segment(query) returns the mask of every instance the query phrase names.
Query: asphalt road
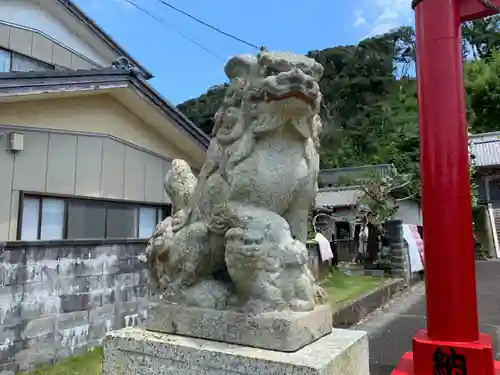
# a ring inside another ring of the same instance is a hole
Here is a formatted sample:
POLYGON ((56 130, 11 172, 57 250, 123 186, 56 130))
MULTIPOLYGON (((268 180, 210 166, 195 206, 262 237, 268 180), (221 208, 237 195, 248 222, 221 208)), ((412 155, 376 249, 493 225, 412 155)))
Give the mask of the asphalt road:
MULTIPOLYGON (((414 333, 418 330, 425 327, 425 297, 423 284, 419 284, 404 295, 397 298, 384 309, 376 312, 364 321, 359 323, 356 328, 368 331, 370 338, 370 359, 371 375, 389 375, 404 353, 411 350, 411 340, 414 333)), ((500 361, 500 261, 486 261, 476 263, 478 300, 478 309, 480 320, 480 331, 492 335, 494 342, 496 359, 500 361)))

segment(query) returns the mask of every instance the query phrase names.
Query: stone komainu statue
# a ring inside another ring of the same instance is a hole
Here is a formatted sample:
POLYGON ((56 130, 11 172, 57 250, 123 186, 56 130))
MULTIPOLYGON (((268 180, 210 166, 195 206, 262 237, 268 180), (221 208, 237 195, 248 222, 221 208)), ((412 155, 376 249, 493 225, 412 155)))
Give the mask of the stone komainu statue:
POLYGON ((207 158, 197 179, 183 160, 174 160, 165 180, 165 189, 173 202, 174 214, 159 224, 147 246, 145 256, 149 265, 154 286, 162 291, 163 300, 194 306, 217 309, 232 309, 253 314, 280 310, 309 311, 326 300, 323 290, 316 285, 308 266, 308 253, 305 246, 308 214, 317 193, 317 178, 319 170, 318 139, 322 124, 318 114, 322 98, 318 84, 324 68, 314 60, 301 55, 263 52, 255 56, 237 56, 228 61, 225 71, 230 81, 222 107, 216 112, 212 139, 207 154, 207 158))

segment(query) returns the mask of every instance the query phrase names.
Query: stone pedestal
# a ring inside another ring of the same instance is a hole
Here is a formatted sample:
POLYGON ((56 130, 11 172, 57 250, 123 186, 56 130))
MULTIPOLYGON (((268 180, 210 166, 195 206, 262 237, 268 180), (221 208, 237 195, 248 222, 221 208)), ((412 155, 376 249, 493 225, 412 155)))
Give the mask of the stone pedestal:
POLYGON ((359 331, 335 329, 329 334, 293 353, 280 352, 162 333, 158 333, 136 328, 126 328, 108 334, 104 341, 104 350, 103 375, 273 375, 369 375, 368 338, 366 333, 359 331))
POLYGON ((216 310, 161 302, 151 306, 145 328, 151 331, 192 337, 271 350, 287 352, 294 352, 330 333, 332 326, 332 313, 329 305, 319 305, 313 311, 303 312, 282 311, 255 315, 244 314, 229 310, 216 310))

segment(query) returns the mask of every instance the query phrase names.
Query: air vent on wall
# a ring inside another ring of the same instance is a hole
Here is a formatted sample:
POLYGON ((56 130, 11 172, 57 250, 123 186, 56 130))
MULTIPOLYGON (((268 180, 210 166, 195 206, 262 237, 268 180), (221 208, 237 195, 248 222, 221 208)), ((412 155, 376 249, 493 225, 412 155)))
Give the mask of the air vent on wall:
POLYGON ((23 150, 24 148, 24 134, 20 133, 12 132, 10 132, 7 139, 8 149, 9 150, 13 152, 18 152, 23 150))

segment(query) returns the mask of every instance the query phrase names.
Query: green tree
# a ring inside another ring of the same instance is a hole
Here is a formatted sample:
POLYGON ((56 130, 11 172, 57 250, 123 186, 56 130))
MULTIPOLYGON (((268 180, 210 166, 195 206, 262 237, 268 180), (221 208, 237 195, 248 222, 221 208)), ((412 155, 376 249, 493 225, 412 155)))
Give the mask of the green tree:
POLYGON ((325 67, 324 77, 319 83, 324 96, 324 109, 322 114, 324 125, 321 153, 322 167, 339 167, 365 164, 381 153, 381 136, 392 128, 392 123, 387 116, 387 99, 393 89, 395 79, 393 57, 396 44, 395 38, 385 35, 381 37, 367 39, 360 42, 358 46, 344 46, 332 48, 321 51, 310 52, 309 56, 314 58, 325 67))
POLYGON ((462 25, 463 46, 465 51, 470 53, 474 59, 484 59, 490 57, 493 51, 494 50, 500 48, 500 15, 495 15, 490 17, 466 22, 462 25))
POLYGON ((214 116, 216 112, 222 104, 224 99, 227 83, 209 88, 206 93, 197 98, 191 99, 177 106, 180 111, 182 112, 204 132, 210 136, 214 125, 214 116))
POLYGON ((465 65, 465 86, 467 94, 468 118, 472 133, 490 132, 498 130, 498 123, 497 122, 500 117, 500 54, 494 50, 489 58, 485 59, 468 62, 465 65))
MULTIPOLYGON (((386 163, 394 164, 399 173, 411 177, 407 186, 412 196, 419 197, 420 187, 419 161, 420 161, 416 80, 411 75, 415 69, 416 51, 415 31, 410 27, 405 26, 375 37, 363 40, 357 45, 338 46, 320 51, 312 51, 307 54, 324 65, 324 75, 320 85, 324 98, 322 114, 324 125, 320 152, 322 168, 329 168, 386 163)), ((469 52, 476 58, 465 62, 465 85, 467 96, 468 122, 473 133, 497 130, 496 120, 500 117, 500 56, 495 51, 500 45, 500 15, 466 23, 462 27, 464 51, 469 52)), ((223 100, 226 84, 210 88, 206 94, 179 105, 180 109, 209 135, 213 126, 213 117, 223 100)))

